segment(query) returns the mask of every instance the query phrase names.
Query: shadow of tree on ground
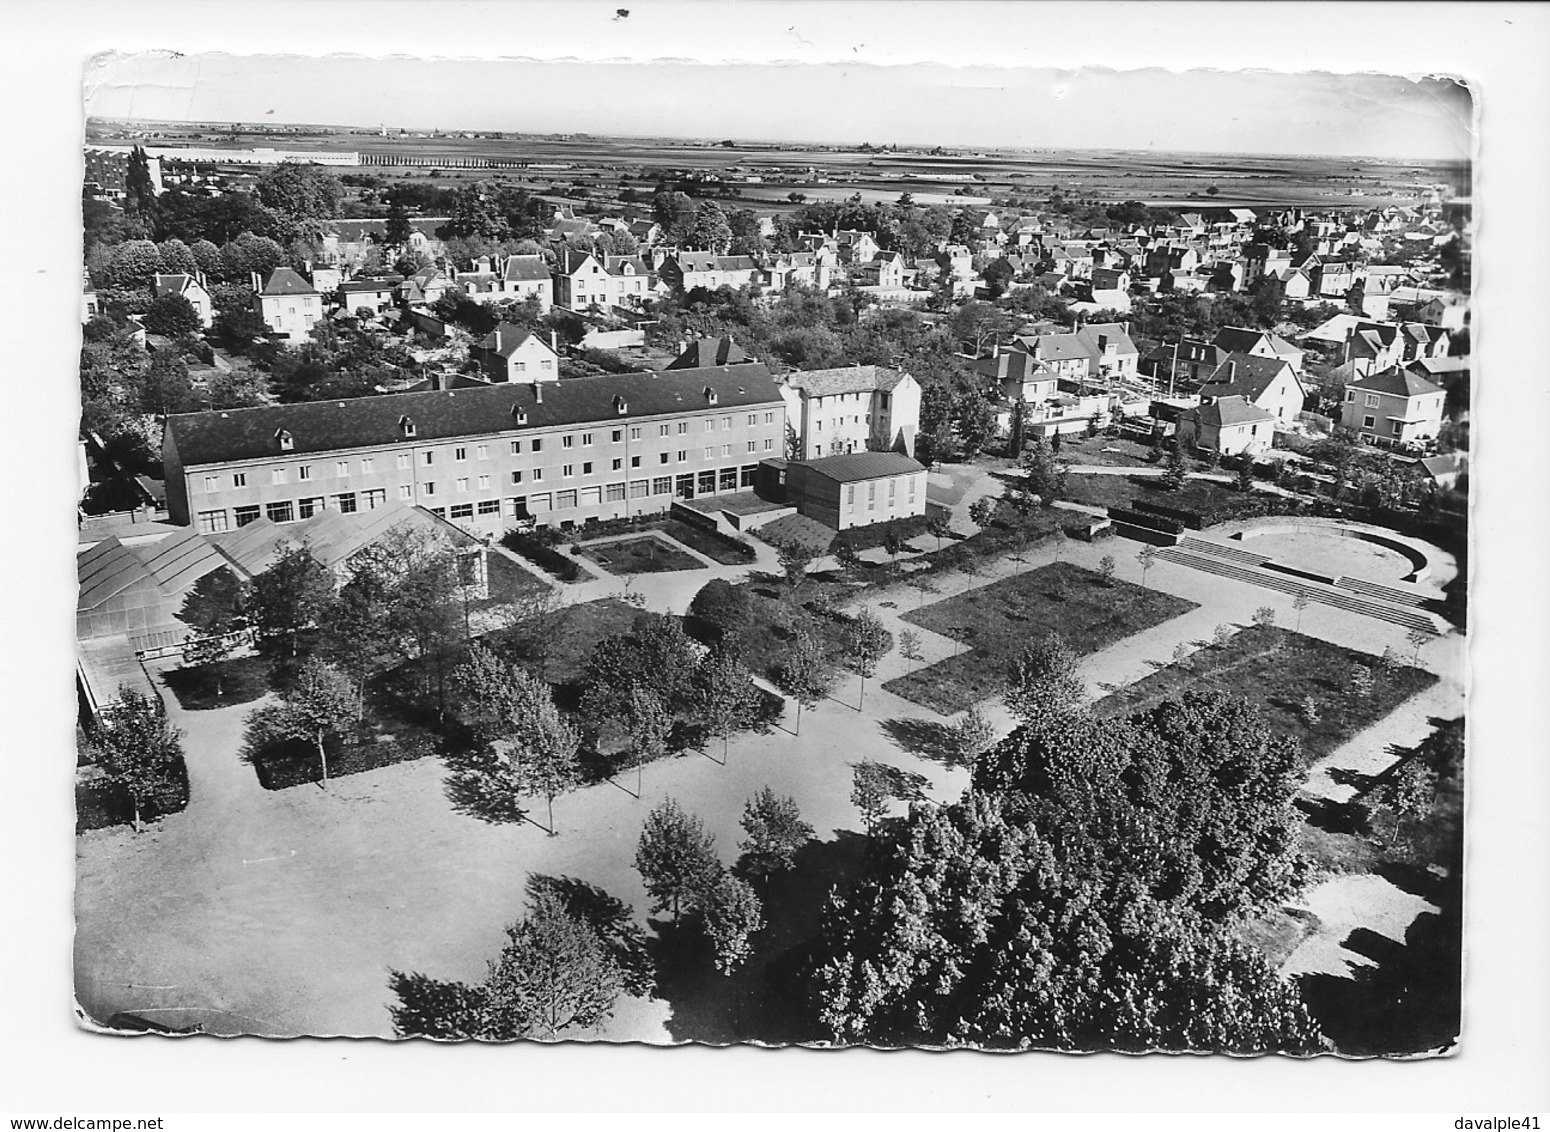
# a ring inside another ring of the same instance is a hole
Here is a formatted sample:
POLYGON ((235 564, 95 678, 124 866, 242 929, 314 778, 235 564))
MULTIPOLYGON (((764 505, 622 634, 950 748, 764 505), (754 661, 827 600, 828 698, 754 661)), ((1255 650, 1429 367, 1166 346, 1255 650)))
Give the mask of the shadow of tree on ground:
POLYGON ((951 725, 924 719, 906 717, 880 721, 880 727, 892 742, 905 752, 951 767, 959 766, 961 762, 955 729, 951 725))
POLYGON ((819 1040, 826 1036, 813 1024, 803 998, 806 984, 800 973, 801 962, 817 934, 826 897, 833 886, 849 884, 860 872, 869 839, 857 833, 842 830, 832 841, 809 841, 796 855, 793 869, 755 887, 764 905, 765 927, 752 936, 753 953, 742 966, 726 977, 715 969, 709 944, 695 924, 652 920, 656 935, 647 944, 656 965, 656 997, 669 1002, 673 1013, 665 1026, 674 1040, 722 1045, 740 1042, 781 1044, 819 1040))

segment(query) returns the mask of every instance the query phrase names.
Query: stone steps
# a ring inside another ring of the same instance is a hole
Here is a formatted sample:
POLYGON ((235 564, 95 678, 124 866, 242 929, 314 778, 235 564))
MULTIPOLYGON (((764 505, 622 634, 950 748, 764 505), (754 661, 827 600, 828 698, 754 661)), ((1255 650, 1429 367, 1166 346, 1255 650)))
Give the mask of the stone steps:
POLYGON ((1436 634, 1439 630, 1432 616, 1414 608, 1394 606, 1371 600, 1366 600, 1346 591, 1302 582, 1290 576, 1239 565, 1223 558, 1189 552, 1183 546, 1163 549, 1158 552, 1159 559, 1177 563, 1219 576, 1250 583, 1292 595, 1305 594, 1310 600, 1336 608, 1386 621, 1404 627, 1436 634))

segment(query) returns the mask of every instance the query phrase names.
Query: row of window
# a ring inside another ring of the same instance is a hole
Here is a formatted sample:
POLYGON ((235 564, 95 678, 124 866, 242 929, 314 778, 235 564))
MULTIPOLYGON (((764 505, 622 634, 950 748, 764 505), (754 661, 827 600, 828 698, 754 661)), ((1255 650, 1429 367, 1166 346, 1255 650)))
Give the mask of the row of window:
MULTIPOLYGON (((471 448, 476 460, 490 459, 490 445, 481 443, 473 446, 460 445, 452 449, 453 462, 467 462, 471 448)), ((587 447, 594 446, 595 432, 560 436, 561 448, 587 447)), ((525 440, 516 439, 509 441, 509 454, 521 455, 526 443, 534 454, 543 451, 544 437, 535 437, 525 440)), ((334 463, 334 475, 343 478, 352 475, 352 460, 342 459, 334 463)), ((314 480, 315 465, 307 464, 296 467, 298 481, 314 480)), ((773 440, 765 439, 760 447, 754 439, 747 442, 747 452, 773 451, 773 440)), ((288 470, 284 468, 271 469, 271 485, 287 483, 288 470)), ((396 468, 407 471, 412 465, 412 454, 405 452, 396 455, 396 468)), ((361 457, 359 473, 366 475, 375 472, 375 457, 361 457)), ((248 472, 231 472, 233 488, 248 487, 248 472)), ((219 490, 219 475, 204 475, 204 490, 209 493, 219 490)), ((610 443, 623 443, 626 429, 610 429, 610 443)), ((431 466, 437 461, 434 449, 422 452, 424 465, 431 466)), ((633 426, 628 429, 630 441, 642 440, 642 426, 633 426)), ((669 437, 672 425, 664 422, 658 426, 658 437, 669 437)), ((720 417, 719 430, 731 430, 733 417, 720 417)), ((677 434, 686 435, 689 431, 689 421, 679 421, 676 427, 677 434)), ((705 420, 705 432, 718 430, 716 418, 705 420)), ((748 413, 747 425, 757 426, 761 413, 748 413)), ((763 424, 774 424, 774 412, 763 412, 763 424)), ((288 449, 291 445, 289 434, 281 433, 281 447, 288 449)), ((721 456, 731 455, 731 445, 721 445, 721 456)), ((631 457, 631 467, 640 467, 641 456, 631 457)), ((714 447, 706 447, 705 458, 714 458, 714 447)), ((660 453, 659 463, 669 463, 668 453, 660 453)), ((687 452, 682 450, 677 454, 680 462, 687 459, 687 452)), ((615 459, 612 466, 616 470, 620 469, 620 461, 615 459)))
MULTIPOLYGON (((774 452, 773 438, 746 441, 746 453, 774 452)), ((284 468, 271 469, 271 486, 288 483, 288 470, 284 468)), ((313 481, 314 465, 301 465, 296 468, 298 481, 313 481)), ((204 479, 204 490, 208 493, 219 491, 219 475, 206 475, 204 479)), ((335 475, 345 479, 351 475, 350 461, 341 460, 336 463, 335 475)), ((232 473, 232 486, 239 489, 248 486, 248 472, 232 473)), ((400 453, 397 459, 397 469, 406 470, 411 467, 410 453, 400 453)), ((561 471, 562 478, 572 478, 576 473, 576 464, 563 464, 561 471)), ((582 461, 580 475, 594 475, 594 461, 582 461)), ((718 447, 713 445, 703 448, 704 459, 715 459, 718 454, 718 447)), ((366 458, 361 461, 361 474, 370 474, 373 470, 373 459, 366 458)), ((610 459, 610 471, 623 470, 623 457, 610 459)), ((733 446, 729 443, 719 446, 719 455, 724 458, 732 455, 733 446)), ((522 483, 524 478, 524 470, 512 470, 511 483, 522 483)), ((659 464, 671 463, 674 453, 658 452, 659 464)), ((634 455, 629 458, 631 468, 642 468, 643 456, 634 455)), ((676 450, 676 461, 682 463, 689 459, 689 450, 676 450)), ((480 488, 489 488, 491 475, 481 475, 477 477, 480 488)), ((457 448, 455 458, 457 462, 466 461, 466 448, 457 448)), ((543 479, 543 468, 531 469, 531 478, 536 481, 543 479)), ((468 478, 457 478, 458 491, 467 490, 468 478)), ((433 452, 423 453, 425 465, 434 465, 433 452)), ((422 484, 427 494, 434 493, 434 484, 422 484)), ((519 452, 520 441, 511 441, 513 453, 519 452)), ((533 440, 534 449, 540 451, 542 440, 533 440)), ((485 445, 480 445, 480 459, 486 458, 485 445)))
MULTIPOLYGON (((616 482, 594 487, 569 489, 506 498, 505 515, 518 517, 523 506, 530 514, 670 494, 684 498, 749 489, 755 485, 758 465, 743 465, 679 475, 616 482)), ((269 502, 197 512, 196 521, 200 533, 217 533, 246 526, 262 517, 280 524, 310 519, 325 508, 347 513, 379 508, 387 502, 386 488, 269 502)), ((439 516, 461 519, 502 514, 501 499, 485 499, 429 509, 439 516)), ((413 499, 414 485, 399 486, 399 499, 413 499)), ((434 497, 435 483, 421 483, 422 494, 434 497)), ((457 491, 467 491, 468 480, 457 480, 457 491)), ((480 488, 489 488, 488 477, 481 477, 480 488)))
MULTIPOLYGON (((877 481, 867 483, 867 510, 875 510, 877 505, 878 487, 877 481)), ((889 479, 887 483, 887 501, 890 508, 896 503, 898 479, 889 479)), ((846 489, 846 505, 849 510, 855 510, 857 489, 855 484, 849 484, 846 489)), ((916 498, 916 478, 912 476, 907 478, 908 489, 907 494, 908 501, 913 504, 916 498)))

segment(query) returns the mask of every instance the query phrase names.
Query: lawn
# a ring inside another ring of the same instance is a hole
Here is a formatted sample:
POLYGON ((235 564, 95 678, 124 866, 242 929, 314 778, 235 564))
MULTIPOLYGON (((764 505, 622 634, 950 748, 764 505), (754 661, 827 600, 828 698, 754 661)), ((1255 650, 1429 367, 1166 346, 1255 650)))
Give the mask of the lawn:
MULTIPOLYGON (((813 634, 823 643, 825 654, 836 669, 845 669, 849 661, 847 623, 842 615, 830 615, 806 607, 803 603, 814 603, 821 606, 826 596, 831 600, 842 600, 853 595, 854 589, 808 581, 793 595, 773 596, 783 591, 759 586, 749 586, 750 607, 749 616, 738 637, 742 660, 751 672, 772 680, 791 653, 798 632, 804 630, 813 634)), ((885 656, 893 648, 891 638, 883 652, 885 656)), ((841 683, 851 677, 841 674, 841 683)))
POLYGON ((251 654, 233 657, 217 663, 192 667, 183 666, 165 671, 163 676, 166 686, 173 692, 182 708, 189 711, 209 710, 255 701, 269 691, 272 660, 267 656, 251 654))
POLYGON ((662 524, 661 529, 668 536, 720 564, 737 566, 746 565, 754 559, 756 554, 752 545, 745 540, 735 540, 719 534, 715 534, 678 519, 670 519, 662 524))
POLYGON ((493 551, 487 556, 488 584, 488 598, 470 604, 470 609, 482 609, 516 602, 539 591, 550 588, 546 582, 501 553, 493 551))
POLYGON ((1418 668, 1400 666, 1387 676, 1380 674, 1378 657, 1284 629, 1253 627, 1243 628, 1224 645, 1204 647, 1181 664, 1168 664, 1139 681, 1102 699, 1096 709, 1105 714, 1129 714, 1191 690, 1217 690, 1249 700, 1260 707, 1274 729, 1300 739, 1305 759, 1310 765, 1389 713, 1402 702, 1436 682, 1437 676, 1418 668), (1350 692, 1349 673, 1356 664, 1368 666, 1376 676, 1373 693, 1363 698, 1350 692), (1310 727, 1301 716, 1301 706, 1308 695, 1316 701, 1320 720, 1310 727))
POLYGON ((1024 647, 1050 632, 1057 632, 1079 655, 1095 652, 1129 636, 1195 609, 1196 603, 1119 580, 1106 585, 1099 574, 1061 561, 1027 573, 1019 574, 903 614, 903 619, 968 646, 963 653, 889 681, 885 686, 893 693, 944 714, 951 714, 1002 691, 1007 665, 1024 647))
POLYGON ((1149 458, 1151 451, 1149 445, 1127 438, 1100 436, 1092 438, 1062 438, 1059 457, 1073 465, 1113 467, 1154 467, 1149 458))
POLYGON ((704 563, 656 536, 646 535, 641 537, 612 542, 582 546, 579 551, 581 555, 597 563, 612 574, 619 575, 682 571, 706 568, 704 563))
POLYGON ((541 659, 545 677, 551 685, 567 684, 581 677, 596 643, 606 637, 627 633, 641 610, 614 597, 564 607, 531 621, 484 635, 482 642, 512 659, 537 668, 541 659))

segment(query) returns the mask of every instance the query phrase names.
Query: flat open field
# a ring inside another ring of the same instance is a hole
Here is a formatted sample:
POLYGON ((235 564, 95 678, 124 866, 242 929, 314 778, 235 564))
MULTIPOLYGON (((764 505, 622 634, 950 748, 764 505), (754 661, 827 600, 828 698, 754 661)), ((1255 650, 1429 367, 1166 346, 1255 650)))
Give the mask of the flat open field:
MULTIPOLYGON (((455 178, 494 176, 544 187, 560 183, 610 192, 645 179, 647 192, 659 176, 689 170, 761 179, 737 184, 739 201, 757 209, 793 209, 786 194, 798 190, 810 200, 845 198, 859 192, 866 201, 891 200, 908 191, 923 203, 966 203, 1007 196, 1044 198, 1056 190, 1069 197, 1190 207, 1285 206, 1357 207, 1413 197, 1416 186, 1459 177, 1458 171, 1438 162, 1405 162, 1353 158, 1010 148, 944 151, 910 148, 884 151, 789 142, 690 139, 536 135, 403 137, 330 126, 305 127, 307 133, 244 131, 170 123, 148 143, 237 149, 257 146, 413 157, 477 158, 548 166, 542 169, 458 170, 455 178)), ((88 123, 88 140, 127 144, 124 123, 88 123)), ((392 177, 408 171, 373 168, 392 177)), ((141 130, 164 124, 135 123, 141 130)))

